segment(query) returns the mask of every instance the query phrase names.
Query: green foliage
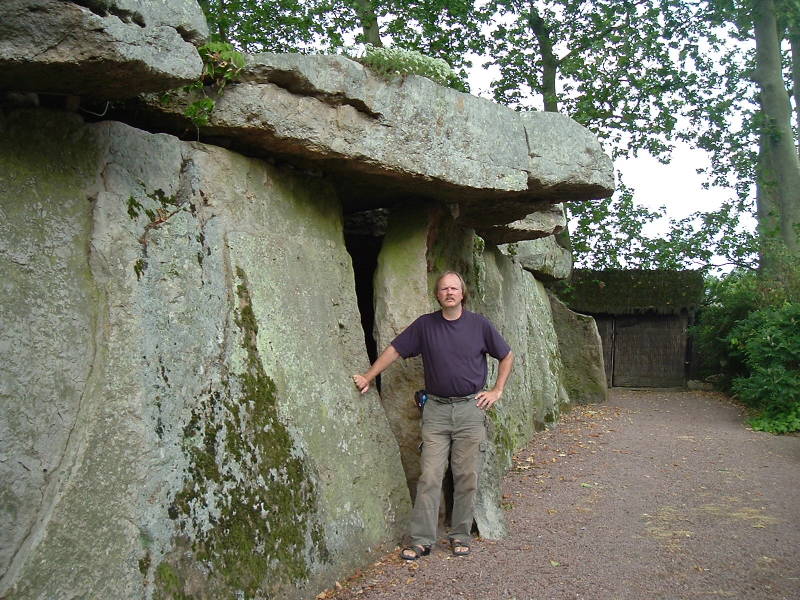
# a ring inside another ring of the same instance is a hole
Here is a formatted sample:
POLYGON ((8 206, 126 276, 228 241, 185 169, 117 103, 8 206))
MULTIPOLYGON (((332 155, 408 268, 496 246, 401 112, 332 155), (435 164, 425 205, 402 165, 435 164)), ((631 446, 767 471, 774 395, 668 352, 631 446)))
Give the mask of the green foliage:
POLYGON ((794 302, 775 308, 768 308, 756 311, 735 326, 727 337, 733 354, 741 359, 747 374, 734 379, 732 388, 736 396, 760 413, 749 422, 753 428, 774 433, 786 433, 800 430, 800 303, 794 302))
POLYGON ((489 63, 500 70, 501 76, 492 86, 495 100, 520 108, 536 108, 554 100, 557 107, 548 109, 565 112, 609 142, 609 148, 615 156, 629 155, 642 148, 656 156, 666 155, 675 136, 677 118, 685 109, 688 96, 694 92, 695 77, 693 57, 704 57, 697 49, 697 41, 707 29, 695 4, 679 0, 624 2, 617 0, 599 0, 589 3, 578 0, 541 0, 534 2, 515 0, 491 0, 485 9, 496 14, 487 44, 489 63), (695 48, 688 57, 681 49, 695 48))
POLYGON ((184 115, 189 118, 196 127, 202 127, 208 125, 212 113, 216 105, 216 101, 214 99, 207 97, 203 97, 188 104, 184 111, 184 115))
POLYGON ((198 52, 203 60, 203 69, 200 79, 186 87, 187 91, 195 90, 202 94, 202 97, 188 104, 184 111, 185 116, 189 118, 197 128, 208 125, 212 113, 216 104, 216 99, 207 95, 209 89, 217 99, 222 94, 227 84, 236 80, 245 66, 245 57, 230 44, 222 42, 211 42, 198 48, 198 52))
POLYGON ((404 75, 413 74, 426 77, 441 85, 449 86, 458 85, 458 77, 444 60, 426 56, 417 51, 398 48, 375 47, 367 43, 363 55, 352 57, 356 60, 380 76, 388 80, 404 75))
POLYGON ((719 385, 723 389, 733 393, 759 414, 750 421, 753 428, 778 433, 800 430, 800 272, 800 264, 792 255, 775 253, 781 257, 780 271, 767 274, 749 270, 736 270, 723 279, 709 279, 706 301, 691 332, 698 355, 702 361, 700 375, 720 375, 719 385))
POLYGON ((245 66, 245 57, 230 44, 221 42, 211 42, 198 48, 198 52, 203 60, 203 70, 201 78, 202 85, 215 87, 220 94, 228 82, 236 80, 245 66))
POLYGON ((644 233, 645 226, 658 218, 659 214, 635 204, 631 190, 620 183, 620 190, 613 197, 597 201, 570 205, 570 241, 575 258, 576 266, 597 269, 650 268, 654 266, 648 259, 649 251, 646 245, 648 239, 644 233))
POLYGON ((267 2, 259 0, 198 0, 206 16, 213 41, 231 43, 244 52, 257 52, 262 51, 283 52, 296 51, 309 46, 331 25, 338 28, 343 19, 349 26, 355 21, 355 14, 334 6, 331 2, 316 0, 274 0, 267 2))
POLYGON ((576 265, 583 268, 602 269, 620 269, 624 268, 680 270, 685 269, 706 269, 729 266, 748 269, 755 268, 758 254, 758 237, 742 222, 741 215, 752 210, 752 205, 740 200, 723 203, 716 211, 696 212, 684 218, 669 220, 667 233, 663 235, 647 235, 646 227, 658 220, 667 208, 661 207, 659 211, 652 211, 636 203, 631 190, 620 181, 617 192, 613 197, 589 203, 574 203, 570 205, 570 238, 576 265))
POLYGON ((731 347, 726 341, 732 330, 753 311, 759 307, 761 300, 758 276, 755 271, 745 270, 736 270, 724 278, 708 277, 706 281, 706 297, 697 317, 697 322, 690 330, 696 353, 701 363, 698 367, 698 376, 722 376, 717 385, 726 391, 730 391, 731 380, 744 371, 744 366, 739 356, 731 352, 731 347))

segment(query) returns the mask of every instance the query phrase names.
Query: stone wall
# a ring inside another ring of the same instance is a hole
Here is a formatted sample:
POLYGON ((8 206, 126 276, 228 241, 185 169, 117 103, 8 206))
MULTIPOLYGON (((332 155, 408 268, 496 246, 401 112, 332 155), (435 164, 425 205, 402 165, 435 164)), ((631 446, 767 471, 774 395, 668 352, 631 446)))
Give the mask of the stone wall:
POLYGON ((376 394, 360 397, 347 375, 366 359, 338 202, 325 182, 285 172, 221 149, 142 132, 118 123, 86 124, 60 114, 31 110, 2 116, 2 239, 0 248, 4 340, 1 365, 4 440, 12 460, 2 461, 3 501, 2 563, 2 594, 16 598, 165 597, 176 592, 231 598, 234 593, 303 596, 364 562, 378 544, 399 538, 410 504, 396 445, 376 394))

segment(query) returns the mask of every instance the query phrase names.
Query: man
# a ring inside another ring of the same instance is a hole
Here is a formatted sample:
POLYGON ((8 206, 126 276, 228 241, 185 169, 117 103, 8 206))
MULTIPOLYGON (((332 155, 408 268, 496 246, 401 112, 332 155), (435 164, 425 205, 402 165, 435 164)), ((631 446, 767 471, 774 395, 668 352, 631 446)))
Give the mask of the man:
POLYGON ((454 486, 454 502, 450 538, 453 555, 469 555, 474 502, 480 465, 480 447, 486 436, 486 412, 500 399, 513 364, 513 354, 507 343, 486 318, 465 309, 467 290, 463 279, 457 272, 447 271, 437 279, 434 290, 442 310, 421 316, 392 341, 366 373, 352 376, 355 384, 362 394, 368 391, 371 381, 397 359, 422 355, 426 390, 429 398, 423 409, 421 471, 410 525, 411 545, 402 550, 401 557, 406 560, 415 560, 430 553, 430 547, 436 542, 439 506, 443 476, 450 457, 454 486), (484 390, 487 374, 486 353, 500 361, 496 383, 491 390, 484 390))

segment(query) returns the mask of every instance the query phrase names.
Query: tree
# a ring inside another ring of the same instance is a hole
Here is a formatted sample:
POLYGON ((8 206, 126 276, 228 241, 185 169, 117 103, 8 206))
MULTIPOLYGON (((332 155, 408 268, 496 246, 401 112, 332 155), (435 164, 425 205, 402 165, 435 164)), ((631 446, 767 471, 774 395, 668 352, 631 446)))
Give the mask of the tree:
POLYGON ((710 151, 714 158, 714 175, 717 181, 734 180, 742 202, 755 192, 759 256, 762 270, 777 278, 791 256, 797 254, 800 234, 800 170, 792 121, 791 98, 795 103, 795 115, 800 115, 800 86, 799 38, 800 8, 796 0, 717 0, 707 3, 709 20, 729 33, 738 43, 728 45, 721 57, 722 71, 706 73, 703 82, 705 89, 718 92, 708 94, 707 101, 695 110, 693 124, 703 132, 696 138, 700 146, 710 151))
POLYGON ((768 272, 778 266, 770 242, 795 254, 800 246, 800 166, 791 125, 791 109, 782 69, 781 32, 778 27, 776 5, 774 0, 753 0, 752 9, 753 30, 756 44, 756 67, 753 77, 759 87, 760 120, 757 191, 757 201, 759 228, 762 239, 762 265, 768 272))
POLYGON ((725 252, 729 263, 747 264, 747 253, 735 250, 750 238, 736 227, 737 211, 748 210, 749 184, 741 179, 755 175, 754 121, 747 112, 754 111, 752 84, 745 77, 752 54, 728 43, 731 38, 748 39, 741 12, 732 0, 495 0, 480 3, 470 0, 277 0, 201 0, 216 38, 231 40, 246 51, 336 48, 351 40, 380 44, 384 41, 446 60, 465 77, 473 56, 490 56, 487 66, 500 70, 492 91, 496 100, 520 110, 541 109, 562 111, 594 131, 616 157, 646 151, 666 162, 674 140, 682 139, 711 152, 714 160, 711 182, 736 184, 740 196, 712 215, 698 215, 676 222, 665 240, 644 237, 642 225, 657 216, 634 205, 626 188, 613 198, 604 202, 573 206, 577 251, 593 252, 595 263, 605 266, 671 264, 705 261, 716 252, 725 252), (604 233, 593 220, 601 215, 614 226, 604 233), (693 123, 690 132, 676 128, 680 118, 693 123), (727 236, 735 235, 734 241, 718 234, 720 226, 727 236), (730 14, 736 14, 736 27, 731 27, 730 14), (676 263, 675 252, 683 253, 676 263))
MULTIPOLYGON (((489 53, 502 75, 494 87, 495 100, 520 108, 538 107, 564 112, 591 129, 606 142, 614 158, 645 151, 667 162, 673 140, 684 139, 699 144, 677 127, 679 119, 686 120, 703 110, 709 94, 705 86, 716 86, 722 77, 712 80, 706 74, 719 72, 705 49, 723 44, 700 4, 682 1, 602 1, 598 2, 494 0, 493 9, 504 17, 492 34, 489 53)), ((659 218, 657 214, 636 205, 622 181, 614 198, 570 207, 574 250, 579 265, 603 268, 627 266, 668 268, 708 266, 713 257, 722 256, 724 262, 743 266, 751 263, 752 236, 738 224, 738 215, 749 208, 744 200, 731 201, 711 214, 698 214, 673 222, 666 238, 646 237, 643 225, 659 218)))

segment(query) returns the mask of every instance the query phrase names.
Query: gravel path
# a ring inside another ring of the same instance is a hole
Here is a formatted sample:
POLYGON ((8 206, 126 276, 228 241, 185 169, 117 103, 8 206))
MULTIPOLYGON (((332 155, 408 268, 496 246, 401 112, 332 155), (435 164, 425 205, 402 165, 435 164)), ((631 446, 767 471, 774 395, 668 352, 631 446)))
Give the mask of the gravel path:
POLYGON ((430 556, 413 563, 403 563, 394 551, 336 589, 320 594, 319 598, 354 599, 580 599, 602 600, 655 599, 669 600, 731 598, 758 600, 800 599, 800 436, 778 436, 746 430, 740 409, 716 393, 663 390, 614 390, 607 404, 574 408, 556 428, 536 435, 530 445, 515 457, 515 468, 505 477, 503 495, 511 535, 502 541, 476 540, 471 556, 456 559, 449 554, 443 539, 430 556))

